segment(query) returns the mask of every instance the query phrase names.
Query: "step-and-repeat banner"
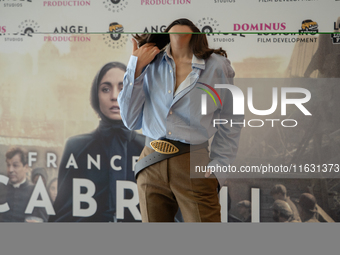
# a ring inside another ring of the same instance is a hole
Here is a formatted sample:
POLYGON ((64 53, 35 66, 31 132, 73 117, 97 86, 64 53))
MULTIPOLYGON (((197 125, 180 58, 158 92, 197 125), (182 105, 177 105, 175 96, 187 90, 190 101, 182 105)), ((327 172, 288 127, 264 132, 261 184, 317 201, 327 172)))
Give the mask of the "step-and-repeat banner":
MULTIPOLYGON (((114 88, 122 83, 125 70, 132 51, 132 33, 161 33, 174 19, 189 18, 207 37, 211 48, 224 48, 236 74, 234 84, 244 92, 245 115, 238 154, 230 175, 220 195, 224 221, 274 221, 272 204, 280 193, 294 211, 302 192, 311 194, 316 198, 319 221, 340 221, 340 183, 339 174, 340 123, 338 119, 339 104, 340 50, 339 15, 340 0, 252 0, 248 1, 234 0, 127 0, 77 1, 1 0, 0 8, 0 221, 141 221, 136 183, 133 175, 134 168, 144 144, 144 138, 141 131, 129 131, 121 124, 118 104, 111 109, 117 116, 107 122, 100 122, 101 111, 98 100, 98 90, 103 79, 114 88), (232 176, 234 170, 241 174, 232 176), (285 175, 288 171, 295 174, 285 175)), ((219 120, 219 125, 226 124, 228 120, 219 120)), ((175 217, 181 221, 180 214, 175 217)))

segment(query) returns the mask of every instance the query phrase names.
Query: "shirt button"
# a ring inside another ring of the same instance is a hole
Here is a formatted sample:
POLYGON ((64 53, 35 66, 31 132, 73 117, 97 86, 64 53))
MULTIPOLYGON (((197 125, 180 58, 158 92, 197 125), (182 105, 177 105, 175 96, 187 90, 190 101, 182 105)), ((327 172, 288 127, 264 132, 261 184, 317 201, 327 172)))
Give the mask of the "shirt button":
POLYGON ((170 70, 170 73, 172 73, 172 70, 170 70))
POLYGON ((170 135, 173 133, 169 132, 167 133, 170 135))
POLYGON ((133 85, 133 83, 130 83, 130 85, 133 85))
POLYGON ((171 114, 169 115, 172 115, 172 111, 168 112, 171 114))
POLYGON ((169 90, 168 92, 170 95, 171 91, 171 90, 169 90))

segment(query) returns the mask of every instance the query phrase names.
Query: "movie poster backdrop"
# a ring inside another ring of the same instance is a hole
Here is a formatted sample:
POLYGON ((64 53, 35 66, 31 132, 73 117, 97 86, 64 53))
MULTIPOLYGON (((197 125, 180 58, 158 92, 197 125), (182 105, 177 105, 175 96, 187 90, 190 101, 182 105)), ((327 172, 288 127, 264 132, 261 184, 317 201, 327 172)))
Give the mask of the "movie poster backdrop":
MULTIPOLYGON (((90 105, 91 86, 98 72, 108 62, 119 62, 127 66, 132 49, 131 34, 136 33, 161 33, 175 18, 189 18, 201 31, 207 34, 210 47, 225 49, 236 73, 234 85, 242 91, 245 119, 242 130, 238 154, 233 166, 246 171, 231 175, 221 191, 222 221, 227 221, 227 214, 242 219, 236 207, 239 201, 248 200, 252 202, 252 221, 273 222, 271 205, 275 202, 269 193, 275 184, 283 184, 287 189, 287 194, 293 201, 306 192, 313 194, 317 201, 321 221, 340 221, 340 186, 339 157, 340 139, 339 105, 340 49, 339 23, 339 1, 308 1, 254 0, 250 1, 230 0, 139 0, 67 1, 5 0, 0 2, 0 217, 12 212, 5 199, 10 184, 7 171, 6 152, 13 147, 22 147, 28 152, 27 179, 31 183, 36 171, 42 174, 30 191, 32 195, 25 200, 26 221, 35 221, 28 217, 39 207, 48 216, 56 215, 53 205, 54 197, 50 190, 61 168, 67 169, 68 187, 57 191, 66 193, 68 204, 63 207, 66 221, 76 221, 87 216, 92 221, 101 221, 92 216, 103 206, 116 209, 104 221, 141 221, 139 210, 137 189, 133 173, 144 139, 141 130, 130 133, 119 128, 112 131, 117 136, 107 148, 101 151, 96 134, 101 119, 90 105), (105 188, 90 181, 91 178, 110 178, 111 185, 105 188), (101 189, 110 189, 110 198, 96 197, 101 189), (109 205, 101 203, 102 199, 110 200, 109 205)), ((226 120, 219 120, 218 125, 231 124, 226 120)))

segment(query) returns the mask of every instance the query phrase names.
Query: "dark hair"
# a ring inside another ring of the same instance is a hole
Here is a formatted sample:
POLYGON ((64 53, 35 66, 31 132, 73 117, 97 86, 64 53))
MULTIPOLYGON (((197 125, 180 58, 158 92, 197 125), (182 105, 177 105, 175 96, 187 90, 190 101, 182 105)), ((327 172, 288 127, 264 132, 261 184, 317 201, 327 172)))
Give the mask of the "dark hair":
POLYGON ((189 26, 194 33, 191 38, 190 42, 190 46, 192 50, 194 55, 198 58, 205 59, 209 58, 212 53, 215 53, 227 57, 226 51, 221 48, 217 49, 210 49, 208 45, 207 35, 202 33, 189 19, 181 18, 183 19, 178 19, 172 22, 164 31, 167 34, 143 34, 139 35, 137 34, 133 36, 137 41, 139 48, 146 43, 155 43, 157 47, 161 50, 170 42, 170 37, 168 33, 171 28, 176 25, 184 25, 189 26))
POLYGON ((95 112, 101 116, 101 114, 99 104, 98 92, 98 88, 102 79, 107 72, 111 69, 114 68, 118 68, 124 71, 125 73, 126 69, 126 65, 122 64, 124 63, 116 62, 110 62, 106 64, 98 71, 98 72, 95 77, 92 84, 90 96, 90 101, 91 105, 95 112))
POLYGON ((47 182, 48 178, 48 176, 47 171, 43 168, 36 168, 32 170, 31 175, 31 179, 32 183, 34 183, 34 179, 36 175, 41 175, 44 180, 45 178, 45 182, 47 182))
POLYGON ((14 156, 18 154, 20 157, 21 163, 24 165, 28 164, 27 163, 27 152, 24 148, 18 147, 11 147, 6 153, 6 159, 10 159, 14 157, 14 156))
MULTIPOLYGON (((58 178, 56 177, 52 179, 49 183, 47 187, 47 190, 49 197, 51 200, 52 202, 50 191, 50 189, 52 185, 55 181, 58 181, 58 178)), ((58 187, 57 188, 58 190, 58 187)))
POLYGON ((5 153, 6 159, 11 159, 16 155, 18 154, 20 157, 21 162, 24 166, 28 163, 27 156, 27 151, 24 149, 20 147, 12 147, 5 153))

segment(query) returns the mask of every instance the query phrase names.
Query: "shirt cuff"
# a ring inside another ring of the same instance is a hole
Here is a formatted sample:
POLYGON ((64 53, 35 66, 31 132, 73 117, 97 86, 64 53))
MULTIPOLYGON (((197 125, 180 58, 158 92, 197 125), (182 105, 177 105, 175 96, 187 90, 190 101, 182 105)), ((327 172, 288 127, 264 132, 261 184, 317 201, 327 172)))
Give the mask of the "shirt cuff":
MULTIPOLYGON (((131 55, 129 61, 127 68, 128 71, 129 69, 131 73, 135 74, 136 70, 137 63, 138 57, 133 55, 131 55)), ((148 69, 149 63, 143 70, 141 74, 135 79, 134 80, 134 84, 139 85, 143 78, 146 72, 147 67, 148 69)))

